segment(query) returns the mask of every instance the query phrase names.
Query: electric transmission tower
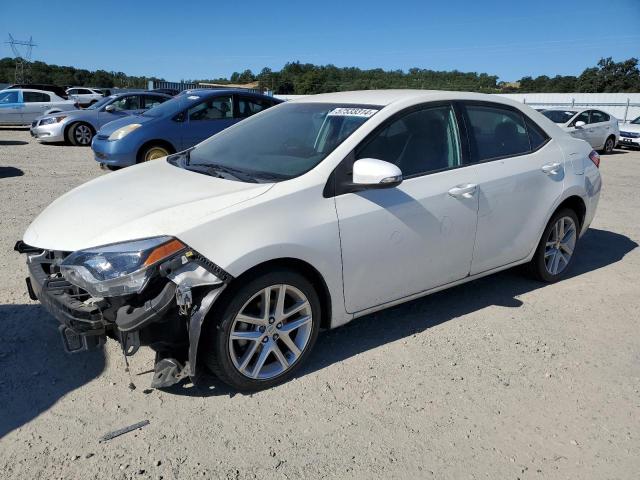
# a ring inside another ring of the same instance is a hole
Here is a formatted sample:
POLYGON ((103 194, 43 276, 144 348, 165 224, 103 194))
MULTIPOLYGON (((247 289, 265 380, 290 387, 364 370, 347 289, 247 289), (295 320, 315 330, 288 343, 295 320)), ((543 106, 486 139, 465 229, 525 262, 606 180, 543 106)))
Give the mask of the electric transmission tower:
POLYGON ((33 47, 37 45, 33 43, 31 36, 28 41, 16 40, 10 33, 9 36, 9 41, 5 42, 11 46, 15 59, 15 83, 19 84, 28 82, 30 78, 30 63, 33 47), (23 56, 21 49, 25 52, 23 56))

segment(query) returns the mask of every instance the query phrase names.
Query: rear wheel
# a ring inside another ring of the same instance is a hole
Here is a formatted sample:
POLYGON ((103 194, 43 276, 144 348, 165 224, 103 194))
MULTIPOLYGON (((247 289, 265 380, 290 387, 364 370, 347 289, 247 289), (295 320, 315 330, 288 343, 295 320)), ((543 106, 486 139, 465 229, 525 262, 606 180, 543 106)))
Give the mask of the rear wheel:
POLYGON ((263 274, 236 289, 230 298, 222 304, 217 318, 211 319, 215 322, 202 339, 203 361, 218 378, 236 389, 243 391, 253 391, 270 387, 289 379, 306 359, 317 338, 321 312, 320 300, 312 284, 302 275, 290 270, 278 270, 263 274))
POLYGON ((606 141, 603 149, 603 153, 608 154, 612 153, 613 150, 615 146, 615 137, 613 136, 609 136, 606 141))
POLYGON ((536 279, 550 283, 560 280, 566 273, 572 262, 579 235, 579 221, 575 212, 567 207, 555 213, 550 220, 543 234, 534 256, 529 265, 529 271, 536 279))
POLYGON ((75 146, 90 146, 93 138, 94 133, 92 127, 85 123, 79 122, 71 125, 67 132, 67 138, 70 143, 75 146))

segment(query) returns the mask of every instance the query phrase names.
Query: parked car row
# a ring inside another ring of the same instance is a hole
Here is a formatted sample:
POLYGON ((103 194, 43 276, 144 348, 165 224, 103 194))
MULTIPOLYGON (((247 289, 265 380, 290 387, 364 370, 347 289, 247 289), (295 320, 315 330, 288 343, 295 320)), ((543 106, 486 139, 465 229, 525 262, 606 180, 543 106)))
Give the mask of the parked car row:
MULTIPOLYGON (((275 100, 239 91, 195 91, 167 101, 141 115, 129 116, 104 125, 93 140, 96 153, 128 165, 149 140, 162 139, 164 149, 182 152, 83 184, 52 203, 31 224, 15 248, 28 256, 28 293, 59 319, 64 347, 73 352, 102 346, 108 337, 121 343, 123 354, 132 355, 143 345, 156 350, 153 387, 168 387, 189 375, 195 383, 204 367, 237 390, 250 391, 271 387, 292 377, 309 356, 321 328, 334 328, 367 314, 524 263, 535 278, 552 284, 565 276, 571 267, 579 241, 594 217, 601 189, 600 157, 587 142, 567 134, 547 117, 516 101, 484 94, 387 90, 327 94, 307 97, 269 108, 275 100), (248 116, 252 117, 202 142, 205 137, 248 116)), ((605 147, 607 137, 593 143, 605 147)), ((559 125, 571 123, 577 112, 559 125)))
POLYGON ((31 125, 31 134, 39 141, 44 143, 57 142, 66 142, 78 146, 90 146, 95 134, 106 124, 128 115, 141 113, 146 110, 154 107, 172 98, 165 94, 146 92, 144 93, 127 93, 107 96, 103 98, 86 109, 78 110, 61 114, 51 114, 43 116, 33 121, 31 125))

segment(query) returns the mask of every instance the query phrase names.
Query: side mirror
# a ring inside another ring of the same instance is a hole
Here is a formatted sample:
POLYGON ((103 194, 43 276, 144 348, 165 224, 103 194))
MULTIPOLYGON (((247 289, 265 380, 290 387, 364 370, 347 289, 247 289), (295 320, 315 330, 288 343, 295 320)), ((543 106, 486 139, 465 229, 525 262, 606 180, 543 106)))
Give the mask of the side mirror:
POLYGON ((111 104, 110 104, 106 106, 104 110, 107 112, 114 112, 116 109, 115 105, 111 104))
POLYGON ((381 160, 370 158, 366 158, 355 161, 353 165, 353 184, 359 186, 370 188, 391 188, 399 185, 403 179, 401 170, 394 164, 381 160))
POLYGON ((587 124, 583 121, 576 121, 574 125, 575 128, 581 128, 585 126, 587 124))

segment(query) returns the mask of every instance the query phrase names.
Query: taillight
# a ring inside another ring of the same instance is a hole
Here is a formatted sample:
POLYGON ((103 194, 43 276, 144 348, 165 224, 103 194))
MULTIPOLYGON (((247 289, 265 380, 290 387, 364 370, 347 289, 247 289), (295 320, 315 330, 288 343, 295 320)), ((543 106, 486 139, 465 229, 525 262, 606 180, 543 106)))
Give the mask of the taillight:
POLYGON ((593 149, 589 155, 590 160, 594 163, 595 166, 599 168, 600 162, 600 155, 594 150, 593 149))

